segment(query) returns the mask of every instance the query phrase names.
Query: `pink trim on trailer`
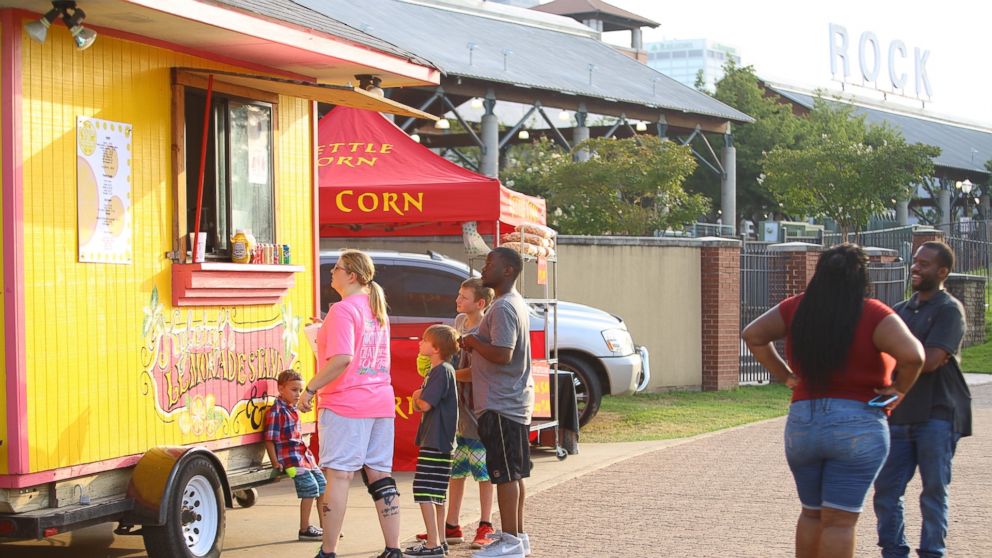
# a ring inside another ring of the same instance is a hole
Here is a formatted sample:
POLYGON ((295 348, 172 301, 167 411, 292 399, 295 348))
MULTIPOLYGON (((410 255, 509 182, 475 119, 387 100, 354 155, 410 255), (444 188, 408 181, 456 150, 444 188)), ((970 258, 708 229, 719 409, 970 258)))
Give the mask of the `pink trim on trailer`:
MULTIPOLYGON (((312 316, 321 318, 320 284, 321 286, 320 247, 319 194, 319 171, 317 149, 319 143, 318 132, 318 104, 315 100, 310 102, 311 119, 310 139, 312 203, 311 220, 313 224, 312 231, 312 237, 313 247, 311 256, 314 275, 312 282, 312 292, 314 299, 312 316)), ((318 357, 314 354, 316 363, 318 357)))
MULTIPOLYGON (((136 454, 117 458, 23 475, 0 475, 0 488, 18 488, 27 487, 79 477, 122 468, 132 467, 140 460, 143 454, 136 454)), ((194 445, 205 447, 213 451, 239 446, 264 442, 263 435, 261 431, 243 436, 218 440, 194 445)), ((301 430, 304 434, 311 433, 315 430, 315 423, 302 423, 301 430)))
POLYGON ((20 18, 12 9, 0 10, 0 26, 2 30, 0 49, 0 99, 2 119, 3 243, 4 311, 4 330, 7 413, 8 472, 14 474, 27 472, 29 467, 26 390, 26 366, 24 354, 25 332, 23 277, 23 207, 22 140, 21 37, 20 18))

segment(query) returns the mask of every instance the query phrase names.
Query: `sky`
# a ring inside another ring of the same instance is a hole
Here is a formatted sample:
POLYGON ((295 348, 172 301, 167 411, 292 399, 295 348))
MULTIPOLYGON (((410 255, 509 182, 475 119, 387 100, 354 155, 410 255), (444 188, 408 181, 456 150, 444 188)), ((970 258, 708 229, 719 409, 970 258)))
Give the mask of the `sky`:
MULTIPOLYGON (((704 38, 736 48, 743 64, 754 66, 758 76, 769 81, 812 89, 840 90, 840 83, 832 78, 830 59, 830 23, 846 28, 848 40, 849 82, 862 83, 858 47, 863 33, 873 33, 877 37, 881 55, 877 86, 891 91, 888 64, 889 47, 895 41, 900 41, 907 47, 905 60, 896 55, 896 74, 906 73, 906 95, 915 98, 914 50, 929 51, 926 69, 932 95, 924 102, 890 96, 886 103, 922 109, 927 113, 992 128, 992 50, 987 35, 992 27, 992 3, 987 0, 945 0, 938 2, 875 0, 821 0, 815 3, 778 0, 703 0, 698 2, 659 0, 606 0, 612 4, 662 24, 658 29, 645 29, 643 41, 704 38)), ((846 91, 881 101, 881 95, 870 90, 848 85, 846 91)), ((604 40, 629 45, 629 33, 610 33, 604 40)), ((872 61, 870 54, 866 62, 870 69, 872 61)))

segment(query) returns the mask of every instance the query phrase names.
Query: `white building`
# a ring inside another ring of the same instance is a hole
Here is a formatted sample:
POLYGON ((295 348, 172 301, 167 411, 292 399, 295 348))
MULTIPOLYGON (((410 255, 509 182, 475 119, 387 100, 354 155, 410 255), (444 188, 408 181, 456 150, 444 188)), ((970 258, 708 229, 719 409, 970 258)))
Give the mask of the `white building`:
POLYGON ((693 87, 701 70, 707 91, 713 91, 716 83, 723 75, 723 67, 728 59, 733 59, 735 63, 740 64, 740 58, 735 48, 704 39, 690 39, 645 43, 644 48, 647 52, 647 65, 688 86, 693 87))

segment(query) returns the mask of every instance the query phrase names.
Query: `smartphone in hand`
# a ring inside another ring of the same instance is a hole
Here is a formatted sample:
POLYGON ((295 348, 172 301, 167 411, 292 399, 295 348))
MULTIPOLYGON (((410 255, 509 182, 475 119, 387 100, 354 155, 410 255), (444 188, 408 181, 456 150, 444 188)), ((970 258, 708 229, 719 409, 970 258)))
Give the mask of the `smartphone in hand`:
POLYGON ((869 406, 874 407, 883 408, 887 406, 898 399, 898 394, 892 393, 894 394, 882 394, 877 396, 871 400, 867 403, 869 406))

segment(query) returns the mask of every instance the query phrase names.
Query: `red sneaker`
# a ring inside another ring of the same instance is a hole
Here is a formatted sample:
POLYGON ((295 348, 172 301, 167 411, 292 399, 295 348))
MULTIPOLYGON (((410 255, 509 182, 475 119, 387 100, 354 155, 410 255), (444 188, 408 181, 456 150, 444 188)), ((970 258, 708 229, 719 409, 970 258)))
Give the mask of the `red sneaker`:
MULTIPOLYGON (((460 543, 464 541, 463 533, 459 525, 451 526, 446 524, 445 531, 445 542, 449 543, 460 543)), ((416 535, 416 540, 427 540, 427 533, 421 533, 416 535)))
POLYGON ((474 549, 481 549, 493 542, 493 539, 487 536, 494 533, 494 529, 491 523, 481 522, 476 532, 475 538, 473 539, 471 547, 474 549))

